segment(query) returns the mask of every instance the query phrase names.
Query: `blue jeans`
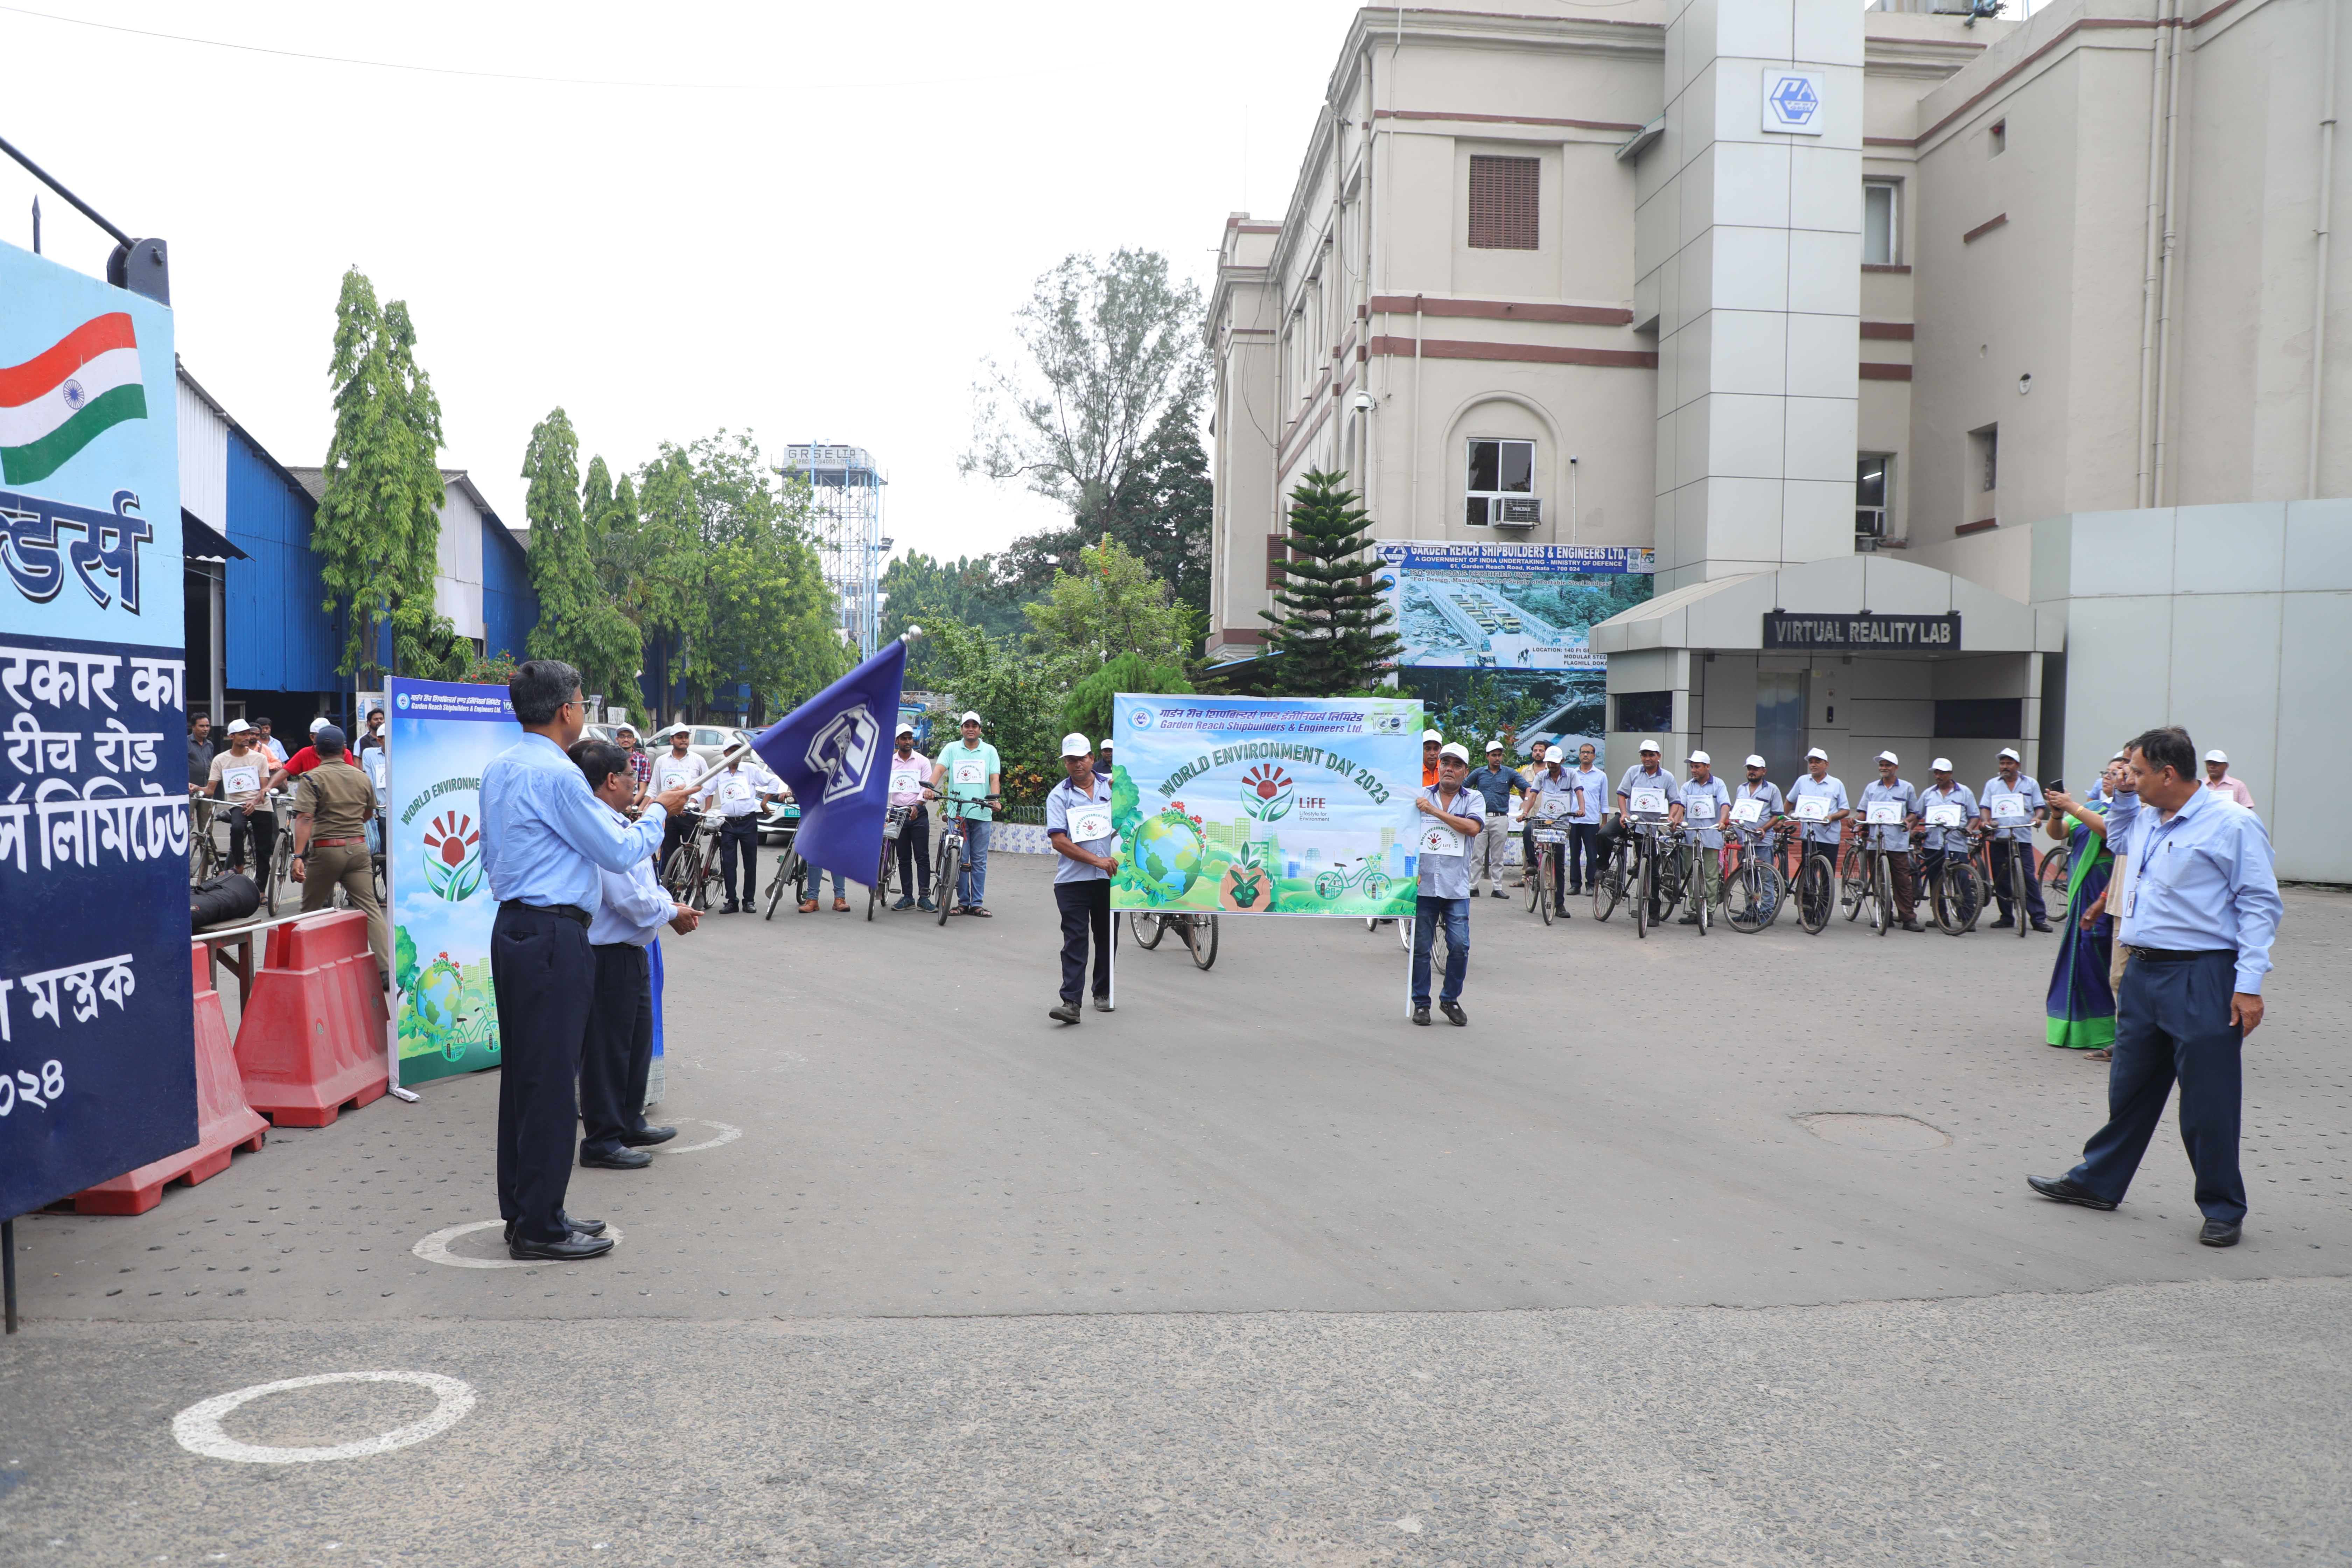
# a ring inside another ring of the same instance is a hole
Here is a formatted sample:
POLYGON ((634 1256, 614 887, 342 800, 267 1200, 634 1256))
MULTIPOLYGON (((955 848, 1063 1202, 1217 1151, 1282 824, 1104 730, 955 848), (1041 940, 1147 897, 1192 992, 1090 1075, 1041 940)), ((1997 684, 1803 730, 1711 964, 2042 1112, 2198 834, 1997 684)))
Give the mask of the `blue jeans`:
POLYGON ((962 862, 958 874, 957 898, 959 903, 969 906, 984 904, 988 839, 991 822, 975 819, 963 819, 963 829, 966 838, 962 862))
POLYGON ((1465 980, 1469 949, 1468 900, 1436 898, 1423 895, 1417 898, 1411 977, 1413 1005, 1425 1008, 1430 1003, 1432 956, 1436 922, 1443 918, 1448 952, 1440 1000, 1458 1001, 1465 980))
POLYGON ((2136 954, 2127 962, 2119 995, 2109 1077, 2110 1121, 2084 1145, 2084 1158, 2068 1175, 2108 1202, 2122 1202, 2177 1081, 2179 1087, 2179 1126, 2195 1176, 2195 1201, 2206 1218, 2242 1221, 2248 1205, 2240 1165, 2242 1100, 2242 1035, 2228 1013, 2237 969, 2235 952, 2220 951, 2175 961, 2156 961, 2136 954))

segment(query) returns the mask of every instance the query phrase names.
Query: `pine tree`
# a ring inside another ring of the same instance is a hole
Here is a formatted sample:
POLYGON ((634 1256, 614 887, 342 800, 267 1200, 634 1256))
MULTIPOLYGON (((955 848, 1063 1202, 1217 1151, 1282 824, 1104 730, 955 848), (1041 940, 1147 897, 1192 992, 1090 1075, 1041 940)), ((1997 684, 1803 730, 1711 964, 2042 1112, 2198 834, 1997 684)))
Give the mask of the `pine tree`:
POLYGON ((415 356, 415 332, 404 300, 380 307, 371 281, 353 268, 341 279, 331 369, 335 426, 324 465, 324 491, 314 519, 312 542, 330 596, 325 610, 345 609, 345 644, 339 669, 381 685, 383 632, 392 629, 396 668, 407 675, 441 675, 454 642, 454 628, 434 608, 444 482, 436 461, 442 440, 438 399, 415 356))
POLYGON ((1374 583, 1380 562, 1369 552, 1368 518, 1340 474, 1311 471, 1292 492, 1284 581, 1274 595, 1280 613, 1258 612, 1268 624, 1266 653, 1282 656, 1269 669, 1281 690, 1294 695, 1331 696, 1364 690, 1379 681, 1402 645, 1402 637, 1387 629, 1392 618, 1374 583))

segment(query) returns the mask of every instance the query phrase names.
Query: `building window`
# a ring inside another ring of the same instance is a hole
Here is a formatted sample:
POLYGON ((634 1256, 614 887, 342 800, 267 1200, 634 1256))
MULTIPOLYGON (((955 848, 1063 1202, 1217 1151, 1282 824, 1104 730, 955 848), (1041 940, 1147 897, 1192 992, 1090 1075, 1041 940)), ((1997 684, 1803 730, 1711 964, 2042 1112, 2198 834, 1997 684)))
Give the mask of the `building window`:
POLYGON ((1988 135, 1988 157, 1999 157, 2006 149, 2006 123, 2005 119, 1994 123, 1990 129, 1988 135))
POLYGON ((1864 265, 1895 265, 1899 261, 1897 184, 1892 182, 1867 181, 1864 184, 1863 222, 1863 258, 1864 265))
POLYGON ((1990 425, 1970 434, 1972 455, 1979 479, 1979 490, 1989 493, 1998 489, 1999 454, 1998 425, 1990 425))
POLYGON ((1540 159, 1473 154, 1470 160, 1470 189, 1468 220, 1468 244, 1471 247, 1529 249, 1538 248, 1538 198, 1540 159))
POLYGON ((1892 459, 1888 455, 1863 455, 1858 458, 1854 527, 1858 547, 1870 548, 1863 542, 1885 539, 1888 533, 1890 485, 1892 459))
POLYGON ((2022 700, 2002 699, 1936 700, 1935 704, 1935 736, 1937 740, 1984 739, 2016 741, 2022 738, 2022 700))
POLYGON ((1483 527, 1502 520, 1506 498, 1531 495, 1536 447, 1532 441, 1475 438, 1467 443, 1465 523, 1483 527))
POLYGON ((1619 731, 1670 731, 1673 727, 1673 692, 1669 690, 1618 693, 1613 696, 1617 721, 1613 728, 1619 731))

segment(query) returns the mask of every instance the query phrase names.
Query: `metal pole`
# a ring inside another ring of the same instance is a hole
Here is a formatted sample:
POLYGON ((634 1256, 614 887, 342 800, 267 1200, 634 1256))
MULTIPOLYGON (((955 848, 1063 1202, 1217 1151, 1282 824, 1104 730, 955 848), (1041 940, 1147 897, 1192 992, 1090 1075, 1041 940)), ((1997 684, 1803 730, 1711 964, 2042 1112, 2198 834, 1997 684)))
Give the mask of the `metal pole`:
POLYGON ((0 1251, 5 1251, 5 1262, 0 1262, 0 1294, 5 1294, 5 1333, 12 1335, 18 1331, 18 1302, 16 1280, 16 1246, 13 1218, 0 1222, 0 1251))
POLYGON ((19 163, 37 179, 58 195, 127 249, 134 245, 134 240, 99 214, 16 148, 4 139, 0 139, 0 151, 19 163))

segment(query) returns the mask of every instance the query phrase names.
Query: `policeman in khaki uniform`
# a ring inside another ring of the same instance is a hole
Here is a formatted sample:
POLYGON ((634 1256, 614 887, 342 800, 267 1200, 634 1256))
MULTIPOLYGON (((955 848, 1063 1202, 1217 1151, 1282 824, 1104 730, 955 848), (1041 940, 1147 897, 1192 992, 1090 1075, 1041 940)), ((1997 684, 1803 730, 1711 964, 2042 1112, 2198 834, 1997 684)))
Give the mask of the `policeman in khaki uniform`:
POLYGON ((372 858, 365 838, 365 823, 375 812, 374 791, 366 774, 350 761, 342 731, 331 724, 320 729, 312 738, 320 764, 299 775, 294 800, 293 853, 288 874, 303 887, 301 909, 306 913, 327 908, 339 884, 353 907, 367 915, 370 944, 382 973, 390 973, 386 921, 375 892, 372 858))

